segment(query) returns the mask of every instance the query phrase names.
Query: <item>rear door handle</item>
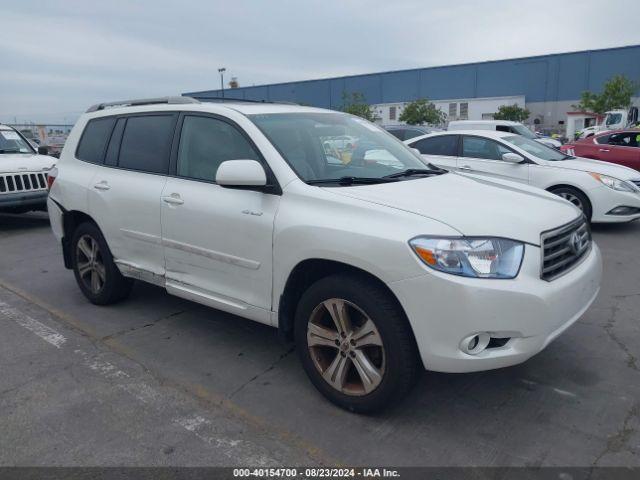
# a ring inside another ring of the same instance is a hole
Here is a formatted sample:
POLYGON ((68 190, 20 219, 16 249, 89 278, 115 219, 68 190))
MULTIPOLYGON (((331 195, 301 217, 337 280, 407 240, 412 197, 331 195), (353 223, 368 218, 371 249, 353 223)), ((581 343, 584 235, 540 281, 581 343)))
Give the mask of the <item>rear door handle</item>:
POLYGON ((95 184, 94 185, 94 189, 98 190, 105 191, 109 190, 111 188, 109 184, 105 181, 104 180, 100 182, 95 184))
POLYGON ((182 205, 184 202, 181 198, 179 194, 175 193, 170 194, 172 195, 167 196, 163 196, 162 199, 164 202, 170 205, 182 205))
POLYGON ((459 167, 459 170, 468 171, 472 171, 473 169, 468 165, 463 165, 459 167))
POLYGON ((608 149, 599 149, 600 152, 610 152, 610 150, 608 149))

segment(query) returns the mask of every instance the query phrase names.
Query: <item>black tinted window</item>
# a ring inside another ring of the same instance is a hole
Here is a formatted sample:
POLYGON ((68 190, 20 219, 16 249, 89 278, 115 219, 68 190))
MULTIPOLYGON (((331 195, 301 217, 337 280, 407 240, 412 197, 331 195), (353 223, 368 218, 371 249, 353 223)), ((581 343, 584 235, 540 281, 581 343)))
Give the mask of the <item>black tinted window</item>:
POLYGON ((174 115, 154 115, 152 116, 138 116, 126 118, 127 120, 122 138, 118 163, 119 167, 153 173, 167 173, 169 161, 171 144, 173 133, 174 115))
POLYGON ((502 155, 511 151, 495 141, 485 138, 464 136, 463 141, 462 156, 465 157, 486 159, 493 160, 502 160, 502 155))
POLYGON ((421 154, 449 156, 457 156, 457 147, 458 135, 441 135, 423 139, 411 145, 413 148, 417 148, 421 154))
POLYGON ((612 145, 632 147, 638 147, 638 137, 640 137, 640 132, 623 132, 625 133, 612 134, 609 139, 608 144, 612 145))
POLYGON ((117 122, 110 139, 106 154, 105 161, 105 165, 116 166, 118 162, 118 154, 124 128, 126 122, 126 118, 120 118, 117 122))
POLYGON ((401 140, 405 140, 405 131, 401 129, 392 129, 387 131, 392 134, 392 135, 401 140))
POLYGON ((179 176, 210 181, 214 181, 217 170, 220 164, 227 160, 248 159, 259 160, 258 156, 245 137, 233 126, 223 121, 209 117, 191 116, 186 116, 183 123, 178 154, 178 160, 177 167, 179 176))
POLYGON ((90 120, 87 124, 81 138, 76 154, 77 158, 86 161, 94 163, 102 163, 104 158, 105 150, 111 134, 112 129, 115 123, 115 118, 111 117, 103 118, 90 120))
POLYGON ((406 140, 419 136, 423 135, 428 132, 423 131, 419 130, 406 130, 405 133, 405 137, 404 139, 406 140))

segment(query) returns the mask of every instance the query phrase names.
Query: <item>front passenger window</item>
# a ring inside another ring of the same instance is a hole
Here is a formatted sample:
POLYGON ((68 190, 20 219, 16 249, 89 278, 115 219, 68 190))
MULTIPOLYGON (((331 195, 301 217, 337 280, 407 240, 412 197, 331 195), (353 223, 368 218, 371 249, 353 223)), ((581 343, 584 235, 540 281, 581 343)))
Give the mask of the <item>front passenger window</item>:
POLYGON ((490 160, 502 160, 502 155, 511 151, 497 142, 487 138, 464 136, 463 139, 462 157, 485 159, 490 160))
POLYGON ((235 127, 224 121, 209 117, 199 116, 185 116, 182 128, 178 152, 177 171, 179 176, 198 180, 215 181, 216 172, 221 163, 228 160, 248 159, 259 160, 258 155, 248 141, 235 127))

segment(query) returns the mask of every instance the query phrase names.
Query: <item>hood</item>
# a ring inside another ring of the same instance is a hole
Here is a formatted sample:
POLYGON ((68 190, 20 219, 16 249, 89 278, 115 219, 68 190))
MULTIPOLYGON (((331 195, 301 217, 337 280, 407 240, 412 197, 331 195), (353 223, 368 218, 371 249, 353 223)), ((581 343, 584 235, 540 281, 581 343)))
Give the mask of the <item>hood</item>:
POLYGON ((450 226, 466 236, 491 236, 508 238, 539 245, 541 232, 566 224, 574 220, 580 215, 580 211, 568 202, 542 190, 507 181, 497 181, 481 180, 451 173, 433 177, 379 184, 348 187, 324 187, 330 192, 409 212, 441 222, 450 226))
POLYGON ((53 157, 36 154, 0 154, 0 173, 38 172, 44 170, 48 170, 55 165, 57 159, 53 157))
POLYGON ((606 175, 623 180, 640 179, 640 172, 630 168, 612 163, 584 158, 579 157, 574 159, 547 162, 548 166, 595 173, 606 175))

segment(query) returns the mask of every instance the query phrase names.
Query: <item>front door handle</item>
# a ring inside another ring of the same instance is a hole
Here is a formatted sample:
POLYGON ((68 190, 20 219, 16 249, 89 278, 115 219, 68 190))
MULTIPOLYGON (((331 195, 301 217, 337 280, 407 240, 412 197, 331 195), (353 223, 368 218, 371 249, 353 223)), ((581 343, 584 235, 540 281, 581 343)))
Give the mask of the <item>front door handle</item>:
POLYGON ((164 202, 170 205, 182 205, 185 201, 181 199, 180 195, 176 193, 172 193, 171 195, 167 196, 163 196, 162 199, 164 202))
POLYGON ((472 171, 473 169, 468 165, 463 165, 459 167, 459 170, 468 171, 472 171))
POLYGON ((610 152, 610 150, 608 149, 602 149, 602 148, 598 150, 601 152, 610 152))
POLYGON ((107 181, 104 181, 104 180, 100 182, 93 185, 94 189, 98 190, 105 191, 109 190, 111 188, 107 181))

